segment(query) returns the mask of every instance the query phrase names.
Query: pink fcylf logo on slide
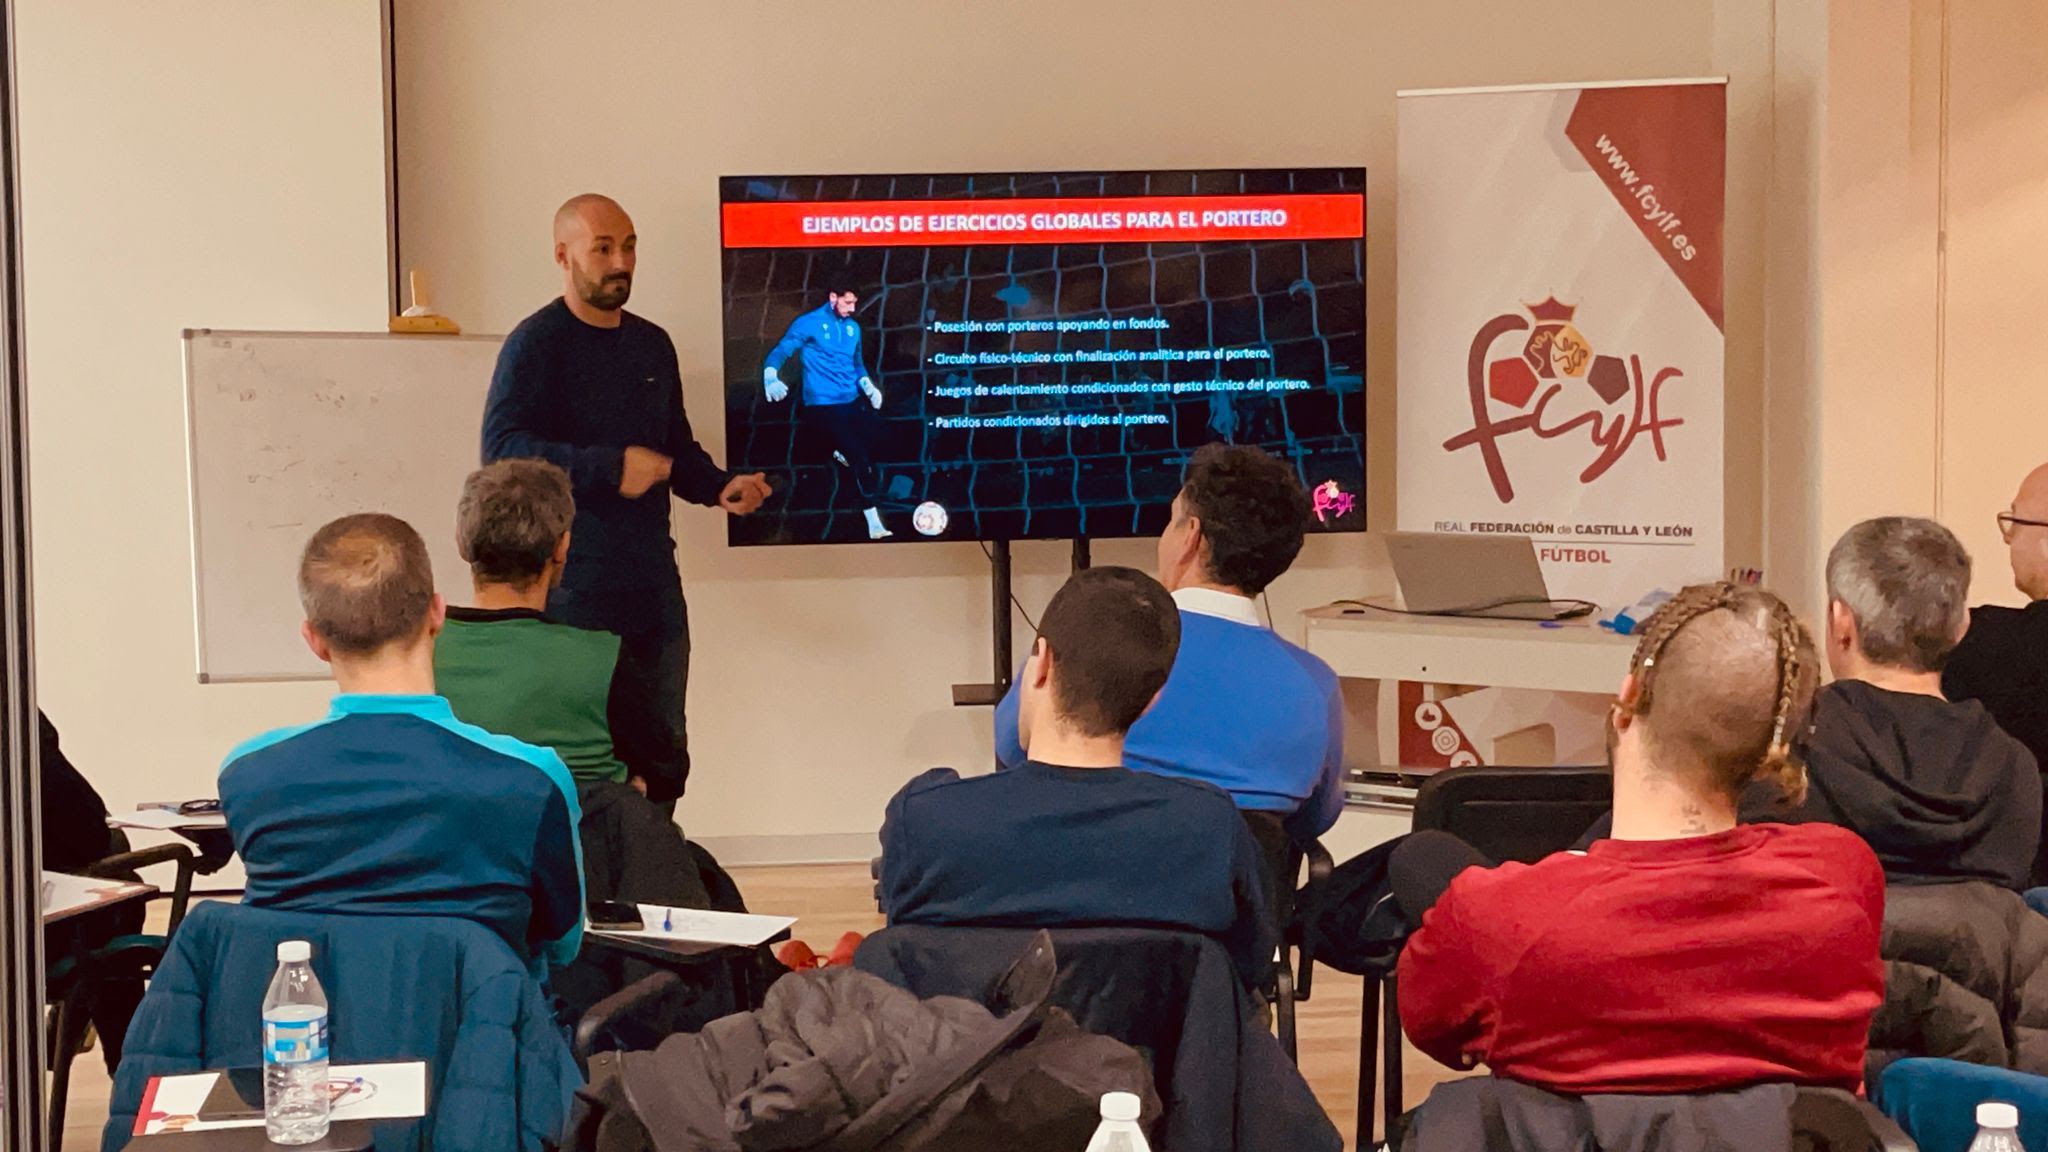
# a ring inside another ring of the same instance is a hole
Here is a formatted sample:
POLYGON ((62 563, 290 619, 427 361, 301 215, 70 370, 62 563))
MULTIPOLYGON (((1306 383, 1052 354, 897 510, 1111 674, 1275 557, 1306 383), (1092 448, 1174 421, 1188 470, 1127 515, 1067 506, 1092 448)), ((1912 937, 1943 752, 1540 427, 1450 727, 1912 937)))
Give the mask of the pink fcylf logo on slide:
POLYGON ((1329 480, 1316 487, 1313 494, 1313 509, 1319 522, 1326 524, 1333 518, 1340 519, 1354 510, 1356 499, 1354 495, 1344 491, 1336 480, 1329 480))

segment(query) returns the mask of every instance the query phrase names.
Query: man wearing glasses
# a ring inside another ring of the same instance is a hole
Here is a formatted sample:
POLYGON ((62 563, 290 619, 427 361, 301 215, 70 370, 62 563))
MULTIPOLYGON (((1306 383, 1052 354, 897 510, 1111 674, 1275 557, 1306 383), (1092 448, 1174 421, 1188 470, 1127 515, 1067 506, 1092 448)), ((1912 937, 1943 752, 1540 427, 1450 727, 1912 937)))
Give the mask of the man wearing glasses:
POLYGON ((1972 609, 1969 630, 1948 661, 1944 674, 1943 691, 1950 700, 1979 700, 2003 729, 2026 745, 2040 763, 2048 766, 2048 465, 2042 465, 2025 477, 2009 511, 1998 514, 1999 527, 2009 550, 2016 586, 2031 600, 2027 607, 1981 606, 1972 609))

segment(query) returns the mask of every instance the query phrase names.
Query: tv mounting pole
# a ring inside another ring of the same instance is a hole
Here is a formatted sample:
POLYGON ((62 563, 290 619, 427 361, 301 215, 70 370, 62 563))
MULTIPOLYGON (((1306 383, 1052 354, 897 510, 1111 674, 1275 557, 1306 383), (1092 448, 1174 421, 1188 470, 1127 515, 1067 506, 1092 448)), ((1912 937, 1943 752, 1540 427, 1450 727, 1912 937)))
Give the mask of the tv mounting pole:
MULTIPOLYGON (((988 542, 991 571, 992 677, 989 683, 952 685, 952 698, 955 706, 994 706, 1006 695, 1014 675, 1015 665, 1011 614, 1013 601, 1011 542, 1005 539, 988 542)), ((1091 562, 1091 548, 1089 538, 1082 536, 1072 539, 1071 570, 1077 572, 1087 569, 1091 562)))
POLYGON ((1005 538, 988 542, 991 571, 991 610, 993 653, 991 682, 985 683, 953 684, 952 697, 955 706, 994 706, 1007 694, 1013 675, 1013 651, 1011 614, 1012 584, 1011 542, 1005 538))

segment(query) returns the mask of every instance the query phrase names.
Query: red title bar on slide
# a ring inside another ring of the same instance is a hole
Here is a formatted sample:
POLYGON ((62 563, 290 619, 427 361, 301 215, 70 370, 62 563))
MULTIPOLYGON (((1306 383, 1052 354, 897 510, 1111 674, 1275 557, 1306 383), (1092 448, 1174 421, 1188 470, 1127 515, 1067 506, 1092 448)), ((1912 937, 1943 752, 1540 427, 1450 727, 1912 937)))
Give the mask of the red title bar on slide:
POLYGON ((1013 199, 726 203, 723 207, 723 243, 726 248, 825 248, 999 244, 1043 244, 1355 239, 1364 236, 1365 199, 1356 193, 1255 195, 1013 199))

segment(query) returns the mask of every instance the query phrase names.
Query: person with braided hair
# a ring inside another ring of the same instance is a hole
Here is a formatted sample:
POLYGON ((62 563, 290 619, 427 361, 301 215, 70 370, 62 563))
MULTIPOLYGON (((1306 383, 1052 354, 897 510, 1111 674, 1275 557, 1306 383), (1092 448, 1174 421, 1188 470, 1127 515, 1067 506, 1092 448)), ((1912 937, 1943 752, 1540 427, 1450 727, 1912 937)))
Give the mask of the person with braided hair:
MULTIPOLYGON (((1872 850, 1851 831, 1826 824, 1738 825, 1739 796, 1759 781, 1797 802, 1807 787, 1801 755, 1811 716, 1820 665, 1810 635, 1776 596, 1752 587, 1719 583, 1687 587, 1647 621, 1612 711, 1608 738, 1615 793, 1613 837, 1532 865, 1465 868, 1430 905, 1400 957, 1398 989, 1404 1030, 1418 1047, 1453 1068, 1487 1064, 1494 1074, 1562 1093, 1698 1094, 1767 1081, 1855 1089, 1862 1079, 1866 1035, 1885 990, 1879 952, 1885 877, 1872 850)), ((1461 846, 1442 834, 1419 833, 1404 849, 1461 846)), ((1406 907, 1415 899, 1395 875, 1396 895, 1406 907)))

